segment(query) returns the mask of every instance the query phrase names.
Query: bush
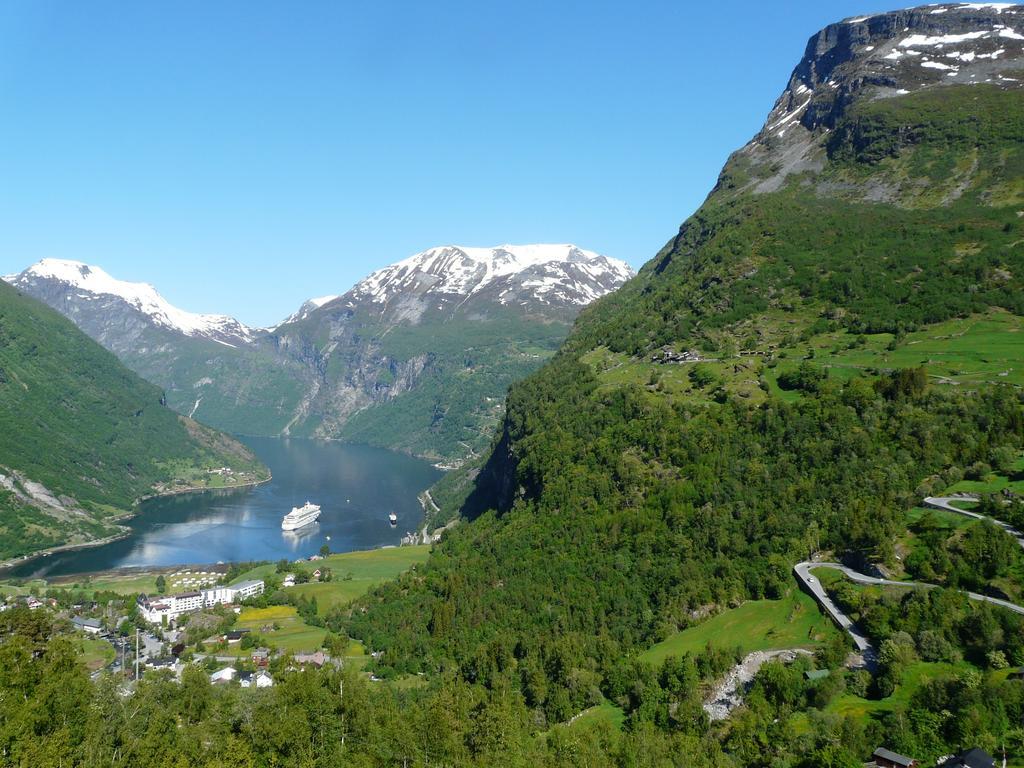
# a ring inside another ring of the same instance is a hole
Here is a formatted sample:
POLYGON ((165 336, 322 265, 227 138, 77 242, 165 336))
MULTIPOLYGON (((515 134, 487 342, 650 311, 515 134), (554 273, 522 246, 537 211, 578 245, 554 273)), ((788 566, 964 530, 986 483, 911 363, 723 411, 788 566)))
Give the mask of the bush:
POLYGON ((803 362, 794 370, 784 371, 779 374, 777 381, 780 388, 784 390, 794 390, 811 393, 819 392, 823 382, 827 379, 828 375, 826 371, 808 362, 803 362))

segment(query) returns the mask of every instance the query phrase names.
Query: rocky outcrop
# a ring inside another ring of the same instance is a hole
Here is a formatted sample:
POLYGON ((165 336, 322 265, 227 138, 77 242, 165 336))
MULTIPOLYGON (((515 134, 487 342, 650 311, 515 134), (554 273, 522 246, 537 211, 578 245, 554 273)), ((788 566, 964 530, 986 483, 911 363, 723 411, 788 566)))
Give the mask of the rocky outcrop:
POLYGON ((888 98, 942 86, 987 83, 1003 88, 1024 88, 1024 6, 996 4, 944 4, 851 18, 824 28, 809 40, 804 54, 759 133, 733 157, 718 187, 736 179, 738 166, 752 177, 741 186, 759 192, 773 192, 791 175, 823 168, 826 155, 825 136, 835 129, 851 105, 862 99, 888 98))

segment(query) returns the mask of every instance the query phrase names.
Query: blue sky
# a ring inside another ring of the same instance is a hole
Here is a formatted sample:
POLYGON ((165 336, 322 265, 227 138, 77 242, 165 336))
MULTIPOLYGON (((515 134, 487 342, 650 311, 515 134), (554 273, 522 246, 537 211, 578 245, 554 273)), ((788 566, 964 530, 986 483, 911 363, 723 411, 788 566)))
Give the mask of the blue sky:
POLYGON ((0 274, 16 271, 45 256, 97 263, 118 278, 151 282, 171 301, 191 311, 231 313, 251 325, 273 324, 310 296, 342 292, 371 270, 439 244, 492 245, 507 242, 571 242, 640 265, 654 254, 708 193, 727 155, 755 134, 814 32, 831 21, 888 7, 845 1, 691 3, 687 2, 353 2, 61 2, 8 0, 0 8, 0 274))

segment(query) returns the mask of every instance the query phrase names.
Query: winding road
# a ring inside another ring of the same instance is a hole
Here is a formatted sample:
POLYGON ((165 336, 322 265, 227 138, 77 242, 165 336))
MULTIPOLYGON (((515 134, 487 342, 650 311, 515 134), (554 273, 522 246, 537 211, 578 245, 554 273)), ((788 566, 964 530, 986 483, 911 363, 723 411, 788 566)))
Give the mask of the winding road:
POLYGON ((927 497, 922 501, 925 506, 950 512, 978 520, 988 520, 1016 538, 1019 545, 1024 549, 1024 533, 1006 523, 984 515, 954 506, 953 501, 977 501, 977 497, 969 495, 948 497, 927 497))
POLYGON ((868 652, 873 650, 870 641, 847 615, 841 611, 828 595, 820 581, 811 575, 811 569, 818 567, 826 567, 839 569, 845 573, 857 573, 839 564, 831 563, 819 563, 804 561, 793 567, 799 581, 810 593, 837 625, 850 635, 859 651, 868 652))
MULTIPOLYGON (((874 586, 890 586, 917 589, 938 588, 938 585, 923 582, 901 581, 869 576, 838 563, 805 561, 794 565, 794 572, 802 587, 809 592, 831 619, 852 638, 868 669, 873 671, 877 665, 877 651, 862 630, 836 605, 818 579, 811 574, 814 569, 825 568, 836 570, 855 583, 874 586)), ((741 701, 743 692, 764 662, 777 657, 791 662, 799 653, 809 653, 801 648, 750 653, 722 680, 703 704, 711 720, 725 719, 741 701)), ((1001 521, 954 506, 953 501, 975 501, 975 497, 964 495, 947 497, 926 497, 923 501, 924 506, 943 510, 978 520, 989 520, 1011 534, 1024 548, 1024 533, 1001 521)), ((990 603, 1024 616, 1024 607, 1004 600, 968 591, 963 591, 971 600, 990 603)))
MULTIPOLYGON (((853 582, 866 585, 929 589, 939 586, 922 582, 899 581, 868 576, 838 563, 805 561, 794 566, 794 572, 801 583, 812 595, 838 626, 848 633, 853 640, 858 650, 862 652, 869 667, 873 667, 876 659, 876 651, 867 637, 847 615, 841 611, 818 580, 810 572, 816 568, 827 568, 840 571, 853 582)), ((992 604, 1024 616, 1024 607, 1004 600, 968 591, 961 591, 973 600, 992 604)))
MULTIPOLYGON (((875 651, 869 640, 850 618, 839 609, 818 580, 811 575, 813 568, 828 568, 840 571, 853 582, 867 585, 915 588, 937 588, 934 584, 918 582, 892 580, 868 576, 838 563, 805 561, 794 566, 794 571, 803 588, 809 591, 834 622, 851 636, 858 650, 864 653, 869 665, 873 663, 875 651)), ((1024 549, 1024 533, 1006 523, 978 513, 956 507, 952 502, 961 501, 976 501, 977 497, 967 494, 957 496, 927 497, 923 499, 924 506, 950 512, 978 520, 988 520, 1014 537, 1024 549)), ((972 592, 964 591, 971 600, 990 603, 1024 616, 1024 607, 1004 600, 972 592)))

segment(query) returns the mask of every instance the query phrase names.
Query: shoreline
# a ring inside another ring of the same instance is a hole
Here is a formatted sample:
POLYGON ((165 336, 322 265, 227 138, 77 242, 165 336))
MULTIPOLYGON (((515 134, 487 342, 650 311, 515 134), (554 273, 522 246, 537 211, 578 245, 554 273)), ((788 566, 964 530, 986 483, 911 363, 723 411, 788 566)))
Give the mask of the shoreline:
POLYGON ((58 545, 10 560, 0 562, 0 578, 4 577, 6 571, 17 566, 25 565, 57 553, 87 549, 106 545, 128 537, 131 533, 131 529, 121 523, 136 517, 140 512, 139 508, 144 502, 156 499, 205 492, 230 491, 248 488, 254 488, 273 480, 273 475, 268 468, 268 478, 234 485, 214 488, 194 486, 147 495, 137 499, 133 509, 112 517, 107 522, 117 526, 118 532, 109 536, 84 542, 58 545))
MULTIPOLYGON (((136 507, 147 501, 159 498, 163 498, 202 492, 231 491, 246 488, 254 488, 269 482, 273 480, 273 473, 268 469, 268 475, 265 479, 249 481, 235 485, 218 487, 200 486, 191 486, 183 488, 159 492, 140 497, 136 502, 136 507)), ((138 513, 134 511, 127 516, 130 517, 134 516, 138 513)))
MULTIPOLYGON (((86 571, 49 577, 48 576, 36 577, 46 582, 47 585, 61 587, 74 582, 83 577, 113 577, 152 574, 169 573, 182 568, 196 569, 201 568, 218 572, 225 571, 233 562, 196 562, 194 563, 180 563, 161 565, 133 565, 93 571, 86 571)), ((407 548, 409 545, 382 544, 375 547, 349 550, 342 552, 332 552, 330 556, 370 552, 382 550, 407 548)), ((273 563, 272 560, 252 561, 261 564, 273 563)), ((412 546, 421 546, 432 547, 432 544, 422 543, 412 546)), ((64 545, 74 548, 90 545, 64 545)), ((294 563, 301 560, 288 561, 294 563)), ((0 581, 4 575, 0 573, 0 581)), ((24 580, 30 580, 27 576, 24 580)))

